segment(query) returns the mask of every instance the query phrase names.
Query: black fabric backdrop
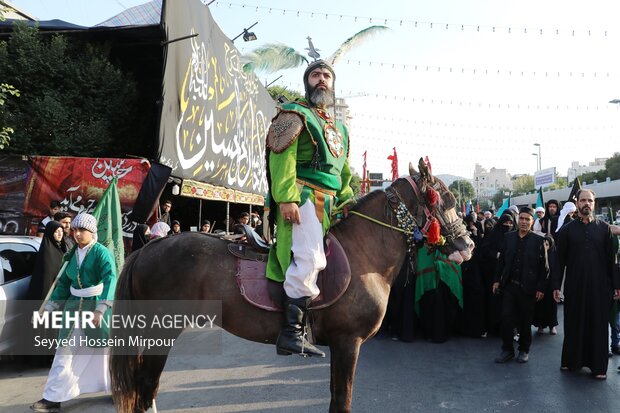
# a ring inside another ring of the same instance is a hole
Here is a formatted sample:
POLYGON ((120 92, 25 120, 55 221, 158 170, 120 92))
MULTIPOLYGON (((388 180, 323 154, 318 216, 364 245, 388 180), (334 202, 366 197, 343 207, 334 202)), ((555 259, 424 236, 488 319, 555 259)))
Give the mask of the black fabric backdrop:
POLYGON ((253 73, 246 73, 242 71, 239 52, 214 21, 207 7, 197 0, 175 0, 172 8, 170 2, 165 2, 163 20, 167 38, 165 69, 163 83, 163 105, 161 114, 159 140, 160 144, 159 161, 173 169, 171 175, 264 196, 267 192, 264 157, 265 151, 265 137, 272 118, 275 114, 275 103, 253 73), (195 34, 192 38, 171 42, 176 39, 195 34))

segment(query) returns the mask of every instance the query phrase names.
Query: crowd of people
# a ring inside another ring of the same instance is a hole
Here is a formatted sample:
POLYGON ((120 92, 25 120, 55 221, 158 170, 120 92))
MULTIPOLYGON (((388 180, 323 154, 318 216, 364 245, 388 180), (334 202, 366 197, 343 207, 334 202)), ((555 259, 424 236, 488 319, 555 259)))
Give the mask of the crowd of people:
POLYGON ((442 343, 455 334, 479 338, 494 336, 502 339, 501 353, 494 361, 504 363, 516 358, 516 362, 525 363, 529 358, 533 327, 536 334, 556 335, 558 331, 558 303, 564 303, 564 343, 562 357, 562 370, 576 370, 588 366, 595 378, 605 379, 608 357, 620 354, 620 314, 618 306, 620 295, 620 277, 617 261, 619 228, 596 219, 594 215, 595 193, 583 188, 578 193, 576 203, 549 200, 544 208, 510 207, 498 216, 489 211, 478 213, 472 212, 464 216, 464 222, 476 246, 472 259, 462 264, 458 272, 443 270, 436 265, 439 281, 429 286, 427 270, 420 268, 419 257, 415 270, 406 262, 391 292, 387 313, 379 336, 412 342, 416 337, 442 343), (515 340, 518 346, 515 354, 515 340))

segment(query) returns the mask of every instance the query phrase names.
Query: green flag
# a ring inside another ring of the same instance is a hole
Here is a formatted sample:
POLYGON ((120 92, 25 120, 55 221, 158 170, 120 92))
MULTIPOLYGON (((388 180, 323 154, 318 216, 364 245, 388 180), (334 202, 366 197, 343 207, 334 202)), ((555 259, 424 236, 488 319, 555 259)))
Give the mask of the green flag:
POLYGON ((124 261, 124 249, 122 227, 122 216, 119 195, 117 189, 117 178, 115 177, 112 181, 99 201, 93 213, 98 222, 97 241, 106 247, 111 253, 114 258, 116 265, 117 275, 120 274, 124 261))
POLYGON ((511 195, 509 193, 508 197, 505 199, 502 205, 496 214, 498 217, 501 216, 504 211, 509 208, 510 204, 511 195))
POLYGON ((538 192, 538 196, 536 204, 536 208, 541 207, 545 208, 544 207, 544 202, 543 195, 542 186, 540 186, 538 192))

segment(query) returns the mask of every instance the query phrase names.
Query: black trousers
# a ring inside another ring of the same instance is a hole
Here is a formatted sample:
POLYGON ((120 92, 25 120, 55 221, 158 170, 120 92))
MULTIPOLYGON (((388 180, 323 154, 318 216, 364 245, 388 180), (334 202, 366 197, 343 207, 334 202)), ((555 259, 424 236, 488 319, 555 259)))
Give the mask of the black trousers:
POLYGON ((512 352, 514 352, 513 338, 514 336, 514 327, 518 330, 520 335, 518 351, 529 352, 532 339, 531 326, 536 300, 535 294, 526 294, 521 287, 510 282, 503 288, 501 330, 502 344, 502 350, 512 352))

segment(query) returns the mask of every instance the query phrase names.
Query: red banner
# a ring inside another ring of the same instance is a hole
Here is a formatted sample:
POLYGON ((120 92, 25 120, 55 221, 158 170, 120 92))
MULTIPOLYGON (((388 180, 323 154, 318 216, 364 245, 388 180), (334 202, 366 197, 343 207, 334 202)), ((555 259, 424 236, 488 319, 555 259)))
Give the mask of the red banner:
POLYGON ((25 193, 24 214, 30 221, 31 232, 35 233, 39 219, 49 214, 49 205, 52 200, 60 201, 62 210, 67 211, 75 215, 81 212, 92 212, 114 176, 118 178, 118 188, 123 216, 123 236, 131 239, 135 224, 126 218, 132 209, 143 182, 150 168, 149 162, 143 159, 91 158, 49 157, 32 157, 31 171, 27 184, 25 193))

